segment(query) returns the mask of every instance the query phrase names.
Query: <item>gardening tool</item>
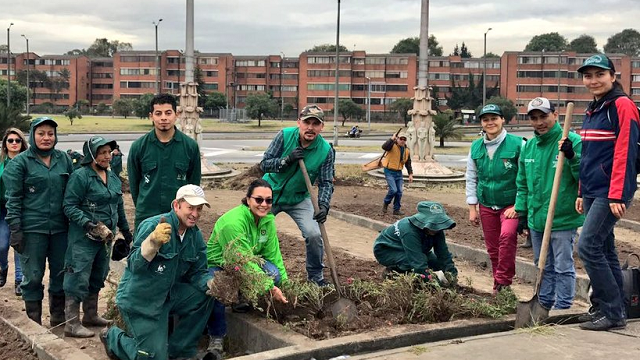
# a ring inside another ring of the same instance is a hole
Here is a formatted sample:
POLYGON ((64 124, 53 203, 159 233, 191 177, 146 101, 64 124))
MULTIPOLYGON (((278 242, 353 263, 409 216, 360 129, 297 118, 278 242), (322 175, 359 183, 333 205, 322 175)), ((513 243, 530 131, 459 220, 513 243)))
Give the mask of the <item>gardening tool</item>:
MULTIPOLYGON (((374 159, 363 165, 362 166, 362 171, 367 172, 369 171, 378 169, 383 167, 382 163, 382 159, 383 159, 387 152, 388 151, 384 151, 382 155, 379 157, 374 159)), ((401 127, 395 134, 396 138, 403 128, 401 127)))
MULTIPOLYGON (((348 322, 352 321, 357 316, 356 306, 354 302, 344 297, 342 288, 339 282, 335 261, 324 223, 318 223, 323 241, 325 252, 331 275, 333 281, 339 298, 336 302, 331 305, 330 310, 334 319, 346 320, 348 322)), ((304 161, 301 158, 298 163, 305 180, 306 186, 313 204, 314 212, 318 212, 319 208, 317 198, 313 195, 312 186, 304 161)))
MULTIPOLYGON (((555 210, 564 162, 565 156, 563 152, 559 150, 558 154, 555 173, 543 236, 538 266, 539 270, 535 285, 533 298, 525 302, 520 302, 517 306, 517 311, 515 323, 515 329, 519 328, 531 326, 538 324, 548 318, 549 309, 544 308, 539 302, 538 295, 544 273, 552 227, 555 210)), ((571 125, 574 105, 571 101, 567 106, 563 132, 563 138, 567 138, 571 125)))

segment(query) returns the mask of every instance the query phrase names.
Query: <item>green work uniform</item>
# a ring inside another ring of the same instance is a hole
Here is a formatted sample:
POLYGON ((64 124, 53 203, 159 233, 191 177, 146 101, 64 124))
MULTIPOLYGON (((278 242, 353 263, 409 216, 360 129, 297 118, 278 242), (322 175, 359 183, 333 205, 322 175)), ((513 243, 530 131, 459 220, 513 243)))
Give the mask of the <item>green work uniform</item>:
MULTIPOLYGON (((257 255, 274 264, 279 270, 281 282, 288 279, 279 246, 275 224, 275 217, 272 213, 260 219, 257 226, 253 215, 248 206, 243 204, 228 211, 217 220, 211 236, 207 245, 207 258, 209 267, 224 267, 223 251, 232 243, 232 248, 226 251, 237 251, 244 254, 257 255)), ((264 290, 270 290, 275 285, 272 279, 265 279, 264 290)), ((255 272, 264 272, 258 264, 252 262, 247 265, 255 272)))
MULTIPOLYGON (((520 156, 517 180, 517 195, 515 205, 516 212, 528 214, 528 227, 538 232, 544 232, 555 173, 558 155, 558 143, 563 137, 561 125, 556 123, 546 134, 537 135, 526 143, 520 156)), ((572 142, 575 155, 572 159, 566 159, 563 168, 555 211, 553 219, 552 231, 569 230, 581 227, 584 221, 584 216, 576 212, 575 203, 578 193, 579 174, 582 145, 580 135, 570 131, 568 137, 572 142)))
POLYGON ((116 155, 112 153, 112 158, 110 162, 110 166, 111 170, 115 175, 119 177, 123 169, 122 157, 122 153, 120 153, 116 155))
POLYGON ((67 149, 67 154, 70 158, 72 162, 74 171, 80 169, 82 166, 82 161, 84 157, 81 153, 78 152, 71 149, 69 149, 68 151, 67 149))
POLYGON ((403 218, 382 231, 374 242, 374 255, 380 264, 396 271, 403 272, 413 272, 424 275, 427 270, 449 272, 457 277, 457 271, 446 243, 444 231, 438 231, 433 235, 429 235, 422 229, 414 225, 409 218, 403 218))
POLYGON ((8 164, 2 176, 6 187, 7 207, 6 219, 11 229, 20 229, 24 236, 25 248, 20 257, 24 278, 21 286, 24 301, 42 301, 44 293, 42 281, 45 270, 45 262, 48 258, 50 275, 49 284, 49 294, 55 296, 64 296, 63 285, 63 272, 64 256, 67 246, 67 235, 68 221, 64 214, 62 205, 65 188, 69 177, 73 170, 72 162, 65 152, 53 149, 50 154, 50 164, 48 168, 34 150, 33 129, 30 138, 31 147, 18 155, 8 164))
POLYGON ((163 143, 158 140, 154 129, 133 142, 127 160, 127 166, 130 190, 135 207, 135 225, 136 231, 143 220, 158 214, 170 211, 170 205, 180 187, 189 184, 199 185, 201 177, 201 168, 199 147, 196 141, 176 129, 174 137, 168 143, 163 143))
POLYGON ((74 297, 79 303, 89 294, 97 294, 104 286, 104 282, 109 270, 110 244, 89 239, 83 227, 86 223, 91 222, 95 224, 102 222, 115 234, 118 228, 125 232, 129 232, 129 226, 125 216, 120 179, 112 172, 107 170, 107 180, 106 185, 96 171, 88 164, 71 174, 66 190, 63 204, 65 213, 69 220, 68 245, 65 260, 64 290, 67 297, 74 297))
POLYGON ((177 230, 179 223, 176 213, 172 212, 151 217, 142 222, 136 233, 134 243, 116 294, 116 302, 127 328, 127 332, 114 326, 109 329, 107 336, 107 348, 120 359, 146 359, 165 360, 169 358, 190 357, 196 354, 197 344, 213 308, 214 298, 207 295, 207 281, 211 279, 207 271, 206 246, 200 230, 197 226, 187 228, 181 240, 177 230), (162 246, 150 263, 141 254, 141 244, 152 232, 159 223, 161 217, 165 217, 166 221, 173 227, 170 241, 162 246), (172 334, 168 336, 168 318, 173 315, 179 315, 179 321, 172 334))

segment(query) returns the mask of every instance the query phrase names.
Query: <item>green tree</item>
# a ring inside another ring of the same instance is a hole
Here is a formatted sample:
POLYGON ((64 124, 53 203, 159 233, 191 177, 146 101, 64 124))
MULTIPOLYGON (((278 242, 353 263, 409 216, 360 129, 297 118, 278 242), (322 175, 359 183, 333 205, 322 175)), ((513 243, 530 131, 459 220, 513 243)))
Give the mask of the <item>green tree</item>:
POLYGON ((283 109, 284 115, 285 117, 289 117, 294 111, 295 110, 293 105, 288 103, 285 103, 283 109))
MULTIPOLYGON (((20 111, 26 107, 27 95, 27 88, 12 80, 10 94, 11 106, 12 109, 17 109, 20 111)), ((6 80, 0 79, 0 102, 6 105, 7 101, 7 84, 6 80)))
POLYGON ((97 114, 102 115, 106 113, 108 109, 107 105, 103 102, 100 102, 96 107, 95 111, 96 113, 97 114))
MULTIPOLYGON (((499 106, 503 114, 505 120, 507 124, 516 116, 517 110, 514 104, 510 99, 498 95, 492 97, 487 100, 486 104, 495 104, 499 106)), ((476 108, 476 115, 482 109, 482 104, 476 108)))
POLYGON ((361 108, 351 99, 339 99, 338 111, 342 117, 342 122, 341 126, 344 126, 346 120, 357 116, 360 112, 361 108))
POLYGON ((225 108, 227 104, 227 98, 224 93, 218 92, 213 92, 209 94, 208 93, 206 100, 206 102, 204 108, 207 109, 216 109, 225 108))
POLYGON ((248 115, 252 118, 257 118, 259 122, 257 123, 260 128, 263 116, 277 116, 279 108, 277 102, 266 93, 252 93, 247 96, 245 103, 245 108, 248 115))
POLYGON ((574 39, 569 43, 568 50, 574 51, 578 53, 598 53, 596 41, 594 37, 586 34, 584 34, 574 39))
POLYGON ((69 119, 71 126, 73 125, 75 119, 82 119, 82 116, 80 112, 77 108, 73 107, 68 108, 63 114, 69 119))
POLYGON ((70 81, 71 73, 68 68, 64 68, 56 73, 58 76, 51 78, 49 83, 51 92, 54 92, 54 104, 60 98, 60 94, 63 89, 68 89, 70 85, 69 82, 70 81))
POLYGON ((113 101, 112 107, 114 115, 122 116, 126 119, 127 117, 131 115, 131 114, 134 109, 134 107, 131 101, 126 99, 117 99, 113 101))
POLYGON ((435 136, 439 138, 439 147, 444 147, 445 139, 452 139, 457 140, 461 139, 463 135, 460 128, 456 126, 458 121, 454 117, 454 112, 451 110, 447 110, 433 117, 433 123, 435 132, 435 136))
POLYGON ((461 58, 472 58, 472 54, 471 53, 464 42, 463 41, 460 50, 460 54, 461 58))
POLYGON ((640 56, 640 32, 634 29, 629 28, 624 30, 619 33, 615 34, 608 39, 606 44, 604 48, 605 53, 622 53, 632 57, 640 56))
POLYGON ((460 56, 460 52, 458 44, 456 42, 456 44, 454 48, 453 53, 452 52, 451 56, 460 56))
MULTIPOLYGON (((486 52, 486 58, 500 58, 500 56, 494 53, 490 52, 488 52, 487 54, 486 52)), ((484 58, 485 56, 484 54, 481 58, 484 58)))
POLYGON ((544 50, 545 51, 562 51, 566 50, 568 46, 567 39, 563 36, 562 36, 557 32, 552 32, 534 36, 526 46, 524 51, 528 51, 537 52, 544 50))
MULTIPOLYGON (((451 96, 445 96, 448 107, 455 110, 464 109, 474 109, 482 104, 482 83, 485 77, 481 76, 477 84, 474 80, 473 73, 468 74, 469 81, 466 87, 460 85, 459 83, 454 85, 452 80, 451 96)), ((487 98, 489 98, 499 93, 498 88, 498 82, 492 87, 487 86, 486 90, 487 98)))
POLYGON ((30 121, 31 117, 21 114, 21 109, 17 107, 12 106, 9 108, 6 107, 6 99, 4 102, 0 102, 0 133, 3 135, 7 128, 14 127, 18 128, 26 132, 29 130, 30 121))
MULTIPOLYGON (((335 44, 323 44, 319 45, 315 45, 310 49, 306 50, 306 52, 330 52, 334 53, 336 52, 336 48, 335 44)), ((346 52, 350 51, 343 45, 339 45, 340 52, 346 52)))
MULTIPOLYGON (((419 56, 420 38, 418 37, 412 37, 400 40, 393 48, 390 53, 414 53, 419 56)), ((435 36, 436 35, 431 34, 428 39, 428 56, 442 56, 443 52, 443 48, 439 44, 435 36)))
POLYGON ((401 119, 403 119, 405 127, 407 126, 410 116, 406 113, 413 108, 413 101, 409 98, 399 98, 390 104, 390 109, 398 114, 401 119))
POLYGON ((87 114, 89 110, 89 101, 85 99, 79 99, 74 106, 79 110, 81 114, 87 114))
POLYGON ((134 115, 139 118, 142 119, 148 118, 151 111, 149 105, 154 97, 154 93, 146 93, 138 98, 132 101, 133 111, 134 115))

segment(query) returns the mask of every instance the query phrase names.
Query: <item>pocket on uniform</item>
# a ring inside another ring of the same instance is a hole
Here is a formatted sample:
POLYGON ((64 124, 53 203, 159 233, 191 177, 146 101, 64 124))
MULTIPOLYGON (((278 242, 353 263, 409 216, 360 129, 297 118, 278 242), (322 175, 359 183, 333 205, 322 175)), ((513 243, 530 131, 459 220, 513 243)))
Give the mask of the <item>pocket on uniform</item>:
POLYGON ((501 153, 499 158, 502 163, 503 167, 503 173, 509 173, 515 171, 517 171, 517 162, 518 164, 517 156, 516 152, 510 151, 508 152, 503 152, 501 153))
POLYGON ((188 164, 181 162, 177 162, 173 165, 175 166, 176 180, 178 183, 182 183, 186 184, 187 178, 188 164))
POLYGON ((157 163, 153 161, 148 161, 143 164, 141 168, 142 172, 142 179, 141 183, 144 185, 145 184, 149 184, 156 171, 157 167, 157 163))
POLYGON ((45 179, 35 178, 29 178, 25 180, 25 182, 24 187, 26 196, 40 193, 43 187, 46 186, 46 181, 45 179))

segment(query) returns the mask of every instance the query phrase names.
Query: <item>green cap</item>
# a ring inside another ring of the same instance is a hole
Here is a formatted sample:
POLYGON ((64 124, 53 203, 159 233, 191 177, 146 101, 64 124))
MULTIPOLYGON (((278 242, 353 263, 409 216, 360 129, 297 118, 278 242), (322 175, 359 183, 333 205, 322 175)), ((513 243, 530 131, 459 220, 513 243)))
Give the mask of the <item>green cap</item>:
POLYGON ((607 70, 611 70, 615 72, 615 68, 613 62, 606 56, 602 54, 597 54, 592 56, 585 60, 583 64, 576 70, 580 73, 582 73, 589 67, 594 67, 601 68, 607 70))
POLYGON ((52 126, 52 127, 57 128, 58 124, 57 123, 54 119, 44 116, 46 117, 39 117, 32 120, 31 125, 30 123, 32 129, 34 129, 39 126, 47 123, 52 126))
POLYGON ((429 201, 423 201, 418 203, 417 208, 418 213, 410 217, 409 220, 413 225, 421 229, 428 229, 434 231, 438 231, 451 229, 457 225, 446 213, 445 209, 440 203, 429 201))
POLYGON ((481 110, 478 115, 478 118, 481 118, 483 115, 488 114, 494 114, 498 115, 502 117, 503 115, 501 110, 499 106, 495 104, 486 104, 481 110))
POLYGON ((83 165, 91 163, 94 160, 99 148, 102 146, 109 145, 112 151, 116 145, 115 141, 105 139, 101 136, 94 136, 84 143, 83 148, 84 157, 81 162, 83 165))

